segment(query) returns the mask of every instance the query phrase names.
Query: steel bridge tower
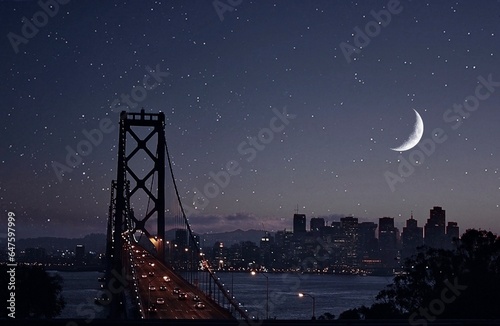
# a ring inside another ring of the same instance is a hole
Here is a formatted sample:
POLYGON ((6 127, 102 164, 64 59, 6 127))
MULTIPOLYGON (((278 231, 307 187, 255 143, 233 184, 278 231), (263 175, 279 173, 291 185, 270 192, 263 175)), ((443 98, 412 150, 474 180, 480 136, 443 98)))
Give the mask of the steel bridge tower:
MULTIPOLYGON (((165 259, 164 251, 165 245, 165 129, 165 118, 164 113, 145 113, 143 108, 140 113, 129 113, 122 111, 120 117, 119 144, 118 155, 116 207, 114 241, 116 250, 121 251, 121 233, 127 230, 120 229, 124 224, 123 212, 127 202, 134 202, 130 199, 140 190, 144 191, 148 200, 152 202, 153 206, 142 219, 130 214, 133 229, 128 231, 132 233, 142 231, 155 246, 157 259, 164 263, 165 259), (145 152, 147 157, 153 162, 153 167, 141 179, 128 163, 138 154, 141 149, 145 152), (131 127, 147 127, 150 131, 148 135, 142 140, 131 127), (146 222, 156 213, 157 220, 155 232, 147 229, 146 222), (127 138, 128 134, 136 141, 132 150, 127 154, 127 138), (128 174, 136 182, 131 184, 132 188, 128 194, 125 191, 128 174), (151 186, 152 184, 156 175, 156 191, 147 187, 147 182, 151 177, 151 186), (156 155, 152 153, 147 143, 156 141, 156 155)), ((117 251, 115 258, 121 257, 117 251)))
MULTIPOLYGON (((130 303, 136 301, 137 295, 127 296, 124 291, 116 292, 116 281, 112 276, 122 272, 121 279, 132 276, 135 268, 132 262, 134 258, 131 243, 140 243, 132 236, 137 232, 141 232, 154 245, 155 251, 150 253, 165 267, 165 216, 166 210, 165 199, 166 157, 172 180, 173 186, 182 215, 182 221, 185 225, 192 243, 196 245, 196 240, 185 214, 172 169, 172 165, 165 138, 165 113, 146 113, 142 109, 140 113, 130 113, 122 111, 120 117, 117 169, 117 176, 116 181, 112 181, 108 223, 106 256, 108 261, 106 278, 108 282, 108 291, 112 294, 110 310, 110 318, 119 319, 128 318, 134 314, 130 309, 130 303), (146 205, 145 213, 135 214, 131 204, 146 205), (149 219, 153 220, 156 215, 156 224, 148 223, 149 219), (151 152, 156 146, 156 153, 151 152), (144 192, 145 198, 140 196, 144 192), (140 156, 143 160, 137 161, 140 156)), ((199 246, 195 245, 192 249, 195 269, 197 274, 199 266, 205 273, 206 279, 205 290, 199 289, 220 306, 224 315, 227 311, 223 309, 226 304, 234 309, 246 321, 251 320, 246 312, 224 286, 204 257, 199 246)), ((198 288, 187 280, 179 276, 187 286, 198 288)), ((142 305, 140 300, 135 304, 142 305)))

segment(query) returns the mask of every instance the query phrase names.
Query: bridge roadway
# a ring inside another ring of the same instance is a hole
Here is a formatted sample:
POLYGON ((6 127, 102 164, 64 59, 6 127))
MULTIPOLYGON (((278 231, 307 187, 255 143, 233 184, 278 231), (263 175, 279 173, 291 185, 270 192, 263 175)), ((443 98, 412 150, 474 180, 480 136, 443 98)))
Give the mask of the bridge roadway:
POLYGON ((146 319, 234 319, 230 312, 220 306, 208 297, 200 290, 181 278, 141 247, 135 244, 133 250, 133 262, 138 280, 139 294, 143 307, 146 311, 144 312, 146 319), (174 292, 174 288, 179 288, 180 292, 187 294, 187 299, 179 299, 179 295, 174 292), (199 297, 204 306, 203 308, 196 308, 195 296, 199 297), (151 302, 156 308, 155 312, 148 311, 151 302), (160 286, 164 286, 165 290, 160 290, 160 286), (164 303, 158 300, 159 298, 163 299, 164 303), (150 286, 155 288, 150 290, 150 286), (167 281, 163 278, 168 277, 167 281))

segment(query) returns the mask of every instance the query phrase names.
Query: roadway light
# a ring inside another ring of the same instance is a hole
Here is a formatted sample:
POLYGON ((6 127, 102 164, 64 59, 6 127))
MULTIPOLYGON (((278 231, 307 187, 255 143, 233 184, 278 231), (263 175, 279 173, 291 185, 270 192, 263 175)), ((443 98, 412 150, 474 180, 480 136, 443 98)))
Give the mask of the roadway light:
POLYGON ((313 320, 317 319, 315 317, 315 297, 313 295, 306 293, 298 293, 298 296, 301 297, 307 296, 311 298, 312 298, 312 318, 313 320))
POLYGON ((147 316, 149 319, 150 315, 150 312, 149 312, 151 305, 151 284, 153 280, 149 280, 148 283, 148 305, 147 316))
MULTIPOLYGON (((269 279, 267 275, 264 274, 266 273, 260 273, 260 275, 263 275, 266 279, 266 319, 269 319, 269 279)), ((257 274, 255 271, 251 271, 251 275, 254 276, 257 274)))

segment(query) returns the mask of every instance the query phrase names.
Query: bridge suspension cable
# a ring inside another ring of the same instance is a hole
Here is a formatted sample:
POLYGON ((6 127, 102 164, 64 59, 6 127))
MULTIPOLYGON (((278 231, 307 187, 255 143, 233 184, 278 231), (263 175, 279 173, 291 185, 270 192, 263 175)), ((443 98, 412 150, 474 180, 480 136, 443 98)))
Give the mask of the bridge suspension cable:
POLYGON ((251 320, 248 315, 244 309, 242 309, 239 303, 234 297, 232 293, 229 295, 229 291, 224 288, 224 286, 211 267, 208 260, 205 257, 205 256, 201 250, 200 246, 197 242, 196 239, 186 215, 178 189, 176 179, 174 175, 172 162, 166 139, 164 141, 166 154, 173 185, 178 204, 181 212, 183 221, 186 225, 191 242, 195 250, 196 255, 201 261, 202 268, 208 272, 211 279, 223 295, 225 299, 227 299, 230 305, 239 313, 241 317, 247 321, 251 320))
MULTIPOLYGON (((164 131, 165 117, 163 113, 146 113, 142 109, 140 113, 130 113, 123 111, 120 117, 117 180, 112 182, 108 229, 108 272, 114 269, 119 270, 128 266, 125 253, 127 244, 133 240, 139 244, 149 242, 151 252, 161 262, 179 276, 183 270, 186 283, 203 291, 212 300, 224 308, 227 302, 230 313, 237 313, 248 323, 250 319, 247 313, 219 279, 202 251, 198 236, 194 233, 186 215, 179 192, 171 158, 164 131), (166 167, 165 154, 166 154, 175 197, 171 211, 165 207, 165 171, 166 167), (175 240, 171 242, 165 240, 165 212, 174 213, 169 222, 183 227, 178 234, 175 228, 175 240), (130 152, 126 151, 127 135, 137 142, 136 147, 130 152), (135 214, 130 202, 146 204, 144 212, 139 208, 135 214), (135 127, 148 127, 145 138, 138 137, 142 135, 136 131, 135 127), (147 155, 138 166, 136 156, 141 150, 147 155), (142 163, 149 158, 153 163, 151 169, 146 172, 147 164, 142 163), (150 141, 156 145, 156 156, 148 146, 150 141), (140 192, 147 197, 147 203, 142 202, 140 192), (133 238, 134 232, 140 232, 139 240, 133 238), (199 284, 199 273, 205 280, 204 284, 199 284), (156 230, 152 230, 154 220, 153 215, 156 219, 156 230), (173 245, 178 246, 172 252, 173 245), (155 237, 150 233, 156 232, 155 237), (135 182, 132 186, 129 181, 135 182)), ((110 314, 116 318, 120 315, 120 305, 110 314)), ((116 295, 114 302, 124 302, 124 297, 116 295)), ((135 271, 132 265, 127 273, 135 271)), ((132 261, 132 256, 128 259, 132 261)))

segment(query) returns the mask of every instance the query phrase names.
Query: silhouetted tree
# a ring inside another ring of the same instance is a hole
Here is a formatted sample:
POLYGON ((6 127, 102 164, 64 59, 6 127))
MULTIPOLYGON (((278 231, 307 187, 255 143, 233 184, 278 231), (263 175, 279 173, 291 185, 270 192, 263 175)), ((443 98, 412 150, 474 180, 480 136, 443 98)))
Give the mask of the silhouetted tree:
POLYGON ((462 236, 458 250, 458 255, 463 258, 463 273, 460 284, 464 284, 467 286, 462 295, 457 296, 456 300, 443 314, 444 317, 455 316, 459 318, 500 318, 500 238, 490 232, 479 230, 469 230, 462 236))
POLYGON ((331 320, 335 319, 335 315, 328 312, 327 312, 323 314, 318 317, 318 320, 331 320))
POLYGON ((350 309, 343 312, 339 315, 339 319, 346 320, 358 320, 362 319, 362 317, 360 313, 358 308, 353 308, 355 309, 350 309))
POLYGON ((438 297, 440 293, 445 287, 445 280, 453 280, 460 268, 460 259, 450 251, 430 248, 425 252, 420 252, 414 258, 406 260, 403 274, 399 275, 395 277, 393 283, 383 290, 376 296, 376 300, 387 305, 392 306, 393 312, 397 312, 395 315, 403 316, 410 313, 418 307, 427 306, 430 301, 438 297))
POLYGON ((466 231, 458 242, 457 250, 447 250, 428 248, 423 248, 417 255, 406 260, 402 274, 395 277, 393 283, 379 293, 376 297, 376 302, 370 308, 366 307, 345 311, 338 317, 359 317, 359 319, 400 318, 409 318, 413 320, 420 318, 431 321, 437 318, 500 318, 500 309, 498 309, 500 302, 500 238, 490 232, 472 229, 466 231))
POLYGON ((363 306, 358 309, 362 319, 398 319, 404 317, 399 310, 395 309, 395 308, 392 304, 376 302, 370 307, 363 306))
MULTIPOLYGON (((10 275, 7 272, 10 268, 5 265, 0 265, 0 284, 5 285, 1 287, 1 298, 4 303, 9 300, 11 291, 15 293, 15 318, 52 318, 58 316, 65 306, 65 302, 61 294, 63 279, 58 275, 51 276, 40 266, 36 266, 18 265, 15 269, 15 290, 9 290, 7 285, 10 279, 10 275)), ((7 317, 9 310, 3 309, 0 317, 7 317)))

